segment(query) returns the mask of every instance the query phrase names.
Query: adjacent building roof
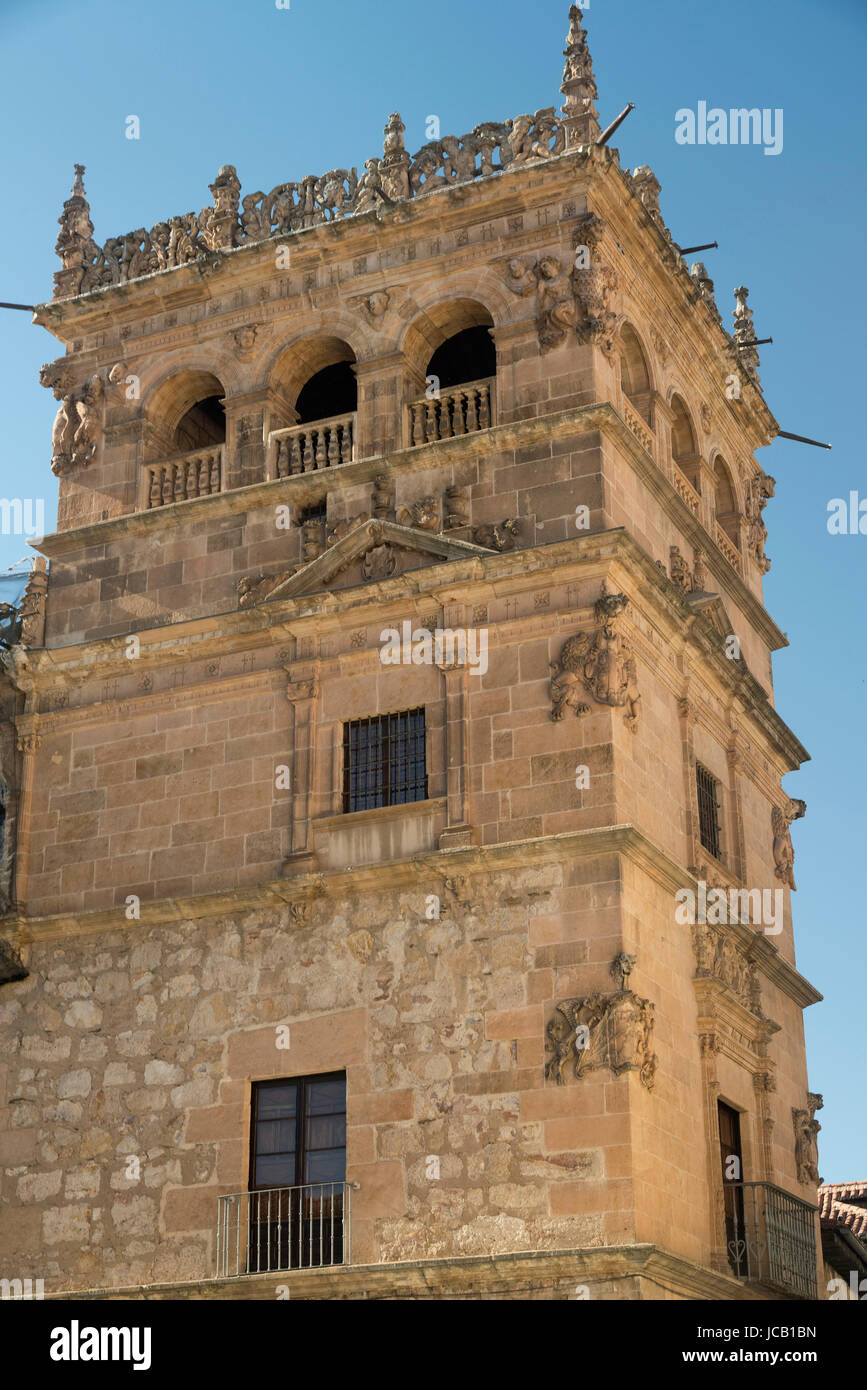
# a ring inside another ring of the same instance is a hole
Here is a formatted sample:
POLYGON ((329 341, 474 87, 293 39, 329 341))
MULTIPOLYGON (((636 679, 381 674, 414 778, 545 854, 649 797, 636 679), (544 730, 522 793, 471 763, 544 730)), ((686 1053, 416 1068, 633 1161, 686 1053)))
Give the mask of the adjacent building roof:
POLYGON ((823 1185, 818 1190, 821 1227, 828 1230, 845 1226, 854 1235, 867 1243, 867 1180, 853 1182, 823 1185))

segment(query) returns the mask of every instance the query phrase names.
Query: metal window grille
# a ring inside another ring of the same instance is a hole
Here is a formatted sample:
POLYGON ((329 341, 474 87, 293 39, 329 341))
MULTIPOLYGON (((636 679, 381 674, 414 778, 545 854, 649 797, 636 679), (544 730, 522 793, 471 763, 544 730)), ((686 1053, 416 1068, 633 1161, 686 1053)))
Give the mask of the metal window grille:
POLYGON ((718 782, 702 765, 696 764, 696 777, 698 801, 700 838, 702 846, 716 858, 721 859, 718 788, 718 782))
POLYGON ((301 510, 298 515, 297 520, 298 525, 313 521, 325 522, 327 517, 327 498, 322 498, 321 500, 306 507, 301 510))
POLYGON ((343 756, 343 811, 352 812, 425 800, 427 796, 425 741, 425 710, 418 709, 355 720, 344 724, 343 756))

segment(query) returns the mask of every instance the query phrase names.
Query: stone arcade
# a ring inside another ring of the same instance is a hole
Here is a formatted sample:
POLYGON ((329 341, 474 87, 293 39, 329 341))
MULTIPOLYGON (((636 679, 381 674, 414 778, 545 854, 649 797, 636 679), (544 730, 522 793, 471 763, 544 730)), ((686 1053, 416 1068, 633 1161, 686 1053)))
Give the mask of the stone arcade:
POLYGON ((733 332, 726 331, 704 266, 686 267, 659 210, 660 187, 648 166, 629 173, 599 140, 598 98, 580 10, 571 8, 562 103, 407 150, 401 116, 388 117, 381 157, 246 195, 229 164, 212 183, 213 206, 96 243, 81 165, 61 216, 55 296, 35 317, 67 350, 41 374, 58 401, 51 462, 60 484, 58 532, 45 538, 2 668, 0 784, 5 819, 0 934, 0 1160, 9 1209, 0 1230, 0 1276, 41 1276, 47 1295, 261 1298, 462 1297, 590 1299, 816 1297, 816 1095, 808 1090, 801 1011, 821 996, 794 968, 792 823, 805 809, 780 784, 808 755, 773 707, 771 657, 786 641, 761 602, 771 480, 754 457, 778 432, 761 390, 747 289, 737 288, 733 332), (725 892, 780 890, 785 905, 778 935, 738 920, 696 930, 676 919, 677 894, 703 882, 725 892), (421 662, 383 663, 381 633, 479 635, 421 662))

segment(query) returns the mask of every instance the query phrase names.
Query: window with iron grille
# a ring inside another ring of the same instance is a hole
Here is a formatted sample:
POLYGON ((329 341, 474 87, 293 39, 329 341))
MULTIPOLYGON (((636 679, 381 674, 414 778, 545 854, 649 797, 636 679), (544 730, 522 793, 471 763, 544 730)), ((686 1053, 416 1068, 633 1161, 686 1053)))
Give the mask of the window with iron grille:
POLYGON ((351 721, 344 725, 343 752, 343 809, 346 813, 419 801, 427 798, 424 707, 414 710, 388 714, 351 721))
POLYGON ((297 523, 299 526, 312 521, 318 521, 322 522, 326 521, 327 513, 327 498, 323 497, 321 500, 306 507, 300 510, 297 517, 297 523))
POLYGON ((696 764, 696 775, 698 802, 700 840, 703 847, 718 859, 722 859, 720 834, 718 789, 719 784, 709 771, 700 764, 696 764))

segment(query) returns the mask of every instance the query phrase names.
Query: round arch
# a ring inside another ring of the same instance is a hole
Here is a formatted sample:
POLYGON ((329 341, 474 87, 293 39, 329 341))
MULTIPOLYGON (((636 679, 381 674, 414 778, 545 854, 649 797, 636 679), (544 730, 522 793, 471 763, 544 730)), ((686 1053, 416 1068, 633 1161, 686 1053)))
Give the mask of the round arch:
POLYGON ((446 299, 440 298, 426 307, 421 306, 406 328, 400 347, 408 363, 421 377, 426 374, 428 365, 439 349, 450 340, 473 329, 493 329, 495 325, 494 315, 478 298, 459 296, 446 299))
POLYGON ((620 381, 624 394, 636 408, 644 420, 652 427, 651 400, 653 385, 648 364, 649 360, 639 337, 632 325, 627 322, 622 325, 619 336, 620 381))
POLYGON ((355 350, 345 338, 326 333, 304 335, 288 345, 283 344, 267 367, 267 382, 293 409, 306 385, 321 372, 342 364, 353 367, 358 360, 355 350))

